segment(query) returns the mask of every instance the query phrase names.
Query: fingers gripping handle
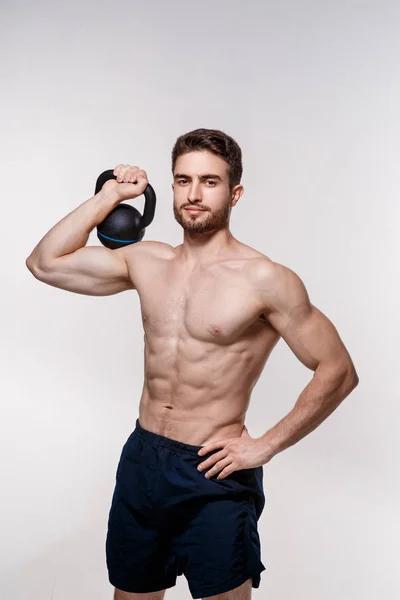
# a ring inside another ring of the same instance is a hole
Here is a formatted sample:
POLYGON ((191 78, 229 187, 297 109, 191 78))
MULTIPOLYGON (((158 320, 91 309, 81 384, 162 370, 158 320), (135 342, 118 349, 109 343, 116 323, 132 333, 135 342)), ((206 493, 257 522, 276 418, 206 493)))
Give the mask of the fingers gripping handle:
MULTIPOLYGON (((145 200, 145 204, 143 214, 141 218, 140 225, 141 228, 145 228, 151 223, 154 218, 156 202, 156 196, 155 192, 153 188, 149 183, 144 191, 145 200)), ((112 169, 103 172, 98 178, 96 183, 95 192, 96 195, 102 188, 105 182, 111 179, 118 179, 114 174, 112 169)))

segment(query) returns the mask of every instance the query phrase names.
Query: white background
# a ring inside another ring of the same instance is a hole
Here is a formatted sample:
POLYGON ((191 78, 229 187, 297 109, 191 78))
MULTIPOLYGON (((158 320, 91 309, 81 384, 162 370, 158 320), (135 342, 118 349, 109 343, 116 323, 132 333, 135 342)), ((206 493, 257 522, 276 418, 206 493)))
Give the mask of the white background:
MULTIPOLYGON (((137 164, 146 170, 159 199, 154 220, 144 237, 176 245, 182 242, 182 230, 173 218, 170 153, 178 135, 199 127, 219 128, 235 138, 242 148, 244 195, 232 212, 231 231, 240 240, 299 273, 313 303, 333 321, 353 359, 361 384, 317 430, 264 465, 265 508, 259 523, 264 571, 254 598, 280 600, 396 600, 399 596, 399 399, 399 202, 400 4, 396 1, 321 0, 162 2, 26 1, 1 4, 1 185, 2 189, 1 284, 1 393, 0 446, 1 487, 0 600, 112 600, 105 562, 106 527, 120 451, 135 424, 143 381, 143 335, 136 291, 107 297, 87 297, 44 285, 31 275, 24 263, 34 246, 53 225, 92 195, 98 174, 121 163, 137 164)), ((251 436, 261 436, 290 410, 312 375, 280 340, 254 390, 246 422, 251 436)), ((191 598, 184 576, 165 597, 180 600, 191 598)), ((99 244, 94 230, 87 244, 99 244)), ((135 204, 142 210, 143 196, 135 204)))

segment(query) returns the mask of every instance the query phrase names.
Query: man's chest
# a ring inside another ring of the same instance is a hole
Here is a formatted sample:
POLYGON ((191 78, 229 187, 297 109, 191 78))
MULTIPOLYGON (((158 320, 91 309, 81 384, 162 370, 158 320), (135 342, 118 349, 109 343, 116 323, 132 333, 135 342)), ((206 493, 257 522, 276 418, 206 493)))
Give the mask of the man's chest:
POLYGON ((149 334, 178 339, 189 336, 198 340, 207 341, 223 344, 231 344, 242 336, 255 334, 269 326, 261 317, 262 310, 257 290, 253 288, 249 279, 241 270, 217 268, 190 273, 183 273, 173 268, 167 268, 145 284, 138 287, 144 331, 149 334))

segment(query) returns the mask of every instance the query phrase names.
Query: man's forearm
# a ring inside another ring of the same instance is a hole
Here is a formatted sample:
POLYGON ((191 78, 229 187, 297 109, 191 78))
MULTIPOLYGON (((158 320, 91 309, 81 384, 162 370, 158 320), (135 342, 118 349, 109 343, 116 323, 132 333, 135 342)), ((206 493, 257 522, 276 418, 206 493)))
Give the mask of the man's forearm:
POLYGON ((93 228, 103 221, 104 219, 120 202, 114 191, 100 191, 100 192, 83 203, 52 227, 36 246, 27 260, 27 263, 38 265, 45 264, 57 258, 71 253, 80 248, 84 247, 93 228))
POLYGON ((312 379, 301 394, 292 410, 280 421, 260 438, 265 442, 266 456, 269 460, 275 455, 294 444, 311 432, 330 415, 357 385, 358 379, 355 374, 343 373, 332 374, 321 368, 317 368, 312 379))

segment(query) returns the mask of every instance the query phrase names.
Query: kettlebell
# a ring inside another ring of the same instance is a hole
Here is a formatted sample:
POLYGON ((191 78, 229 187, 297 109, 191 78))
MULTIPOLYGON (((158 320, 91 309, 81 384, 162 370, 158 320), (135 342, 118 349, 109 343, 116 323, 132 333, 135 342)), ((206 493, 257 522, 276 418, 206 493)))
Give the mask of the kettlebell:
MULTIPOLYGON (((104 246, 111 249, 119 248, 134 243, 141 241, 145 232, 145 228, 153 221, 156 202, 156 196, 154 190, 149 183, 144 191, 145 204, 142 216, 136 208, 130 205, 121 203, 115 207, 97 227, 97 237, 104 246)), ((98 177, 95 188, 95 195, 101 190, 105 182, 111 179, 117 179, 112 170, 106 170, 98 177)))

